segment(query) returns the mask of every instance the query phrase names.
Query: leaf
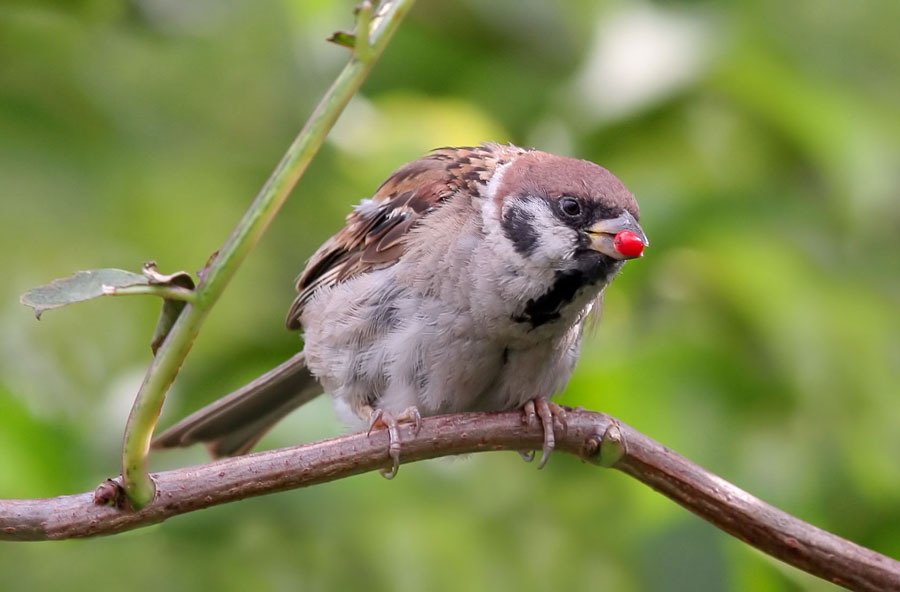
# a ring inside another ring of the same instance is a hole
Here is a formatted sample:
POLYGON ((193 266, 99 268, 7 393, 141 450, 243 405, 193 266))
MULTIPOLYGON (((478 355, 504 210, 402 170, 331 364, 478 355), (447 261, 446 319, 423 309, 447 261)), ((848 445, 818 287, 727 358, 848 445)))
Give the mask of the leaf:
POLYGON ((325 40, 334 43, 338 45, 352 49, 354 48, 356 39, 355 35, 341 31, 337 31, 325 40))
MULTIPOLYGON (((20 300, 23 304, 34 309, 36 318, 40 319, 41 315, 48 310, 108 295, 126 294, 146 294, 155 295, 153 289, 163 286, 189 291, 194 290, 194 282, 189 273, 181 271, 171 274, 163 274, 158 271, 155 262, 148 262, 143 267, 142 274, 111 268, 83 271, 78 272, 72 276, 55 280, 49 284, 35 288, 23 294, 20 300), (139 288, 130 292, 125 290, 139 288)), ((170 298, 163 294, 156 293, 164 298, 162 310, 151 340, 151 348, 154 354, 166 337, 186 304, 185 297, 190 294, 175 294, 183 298, 170 298)))
POLYGON ((108 268, 94 270, 80 271, 73 275, 65 278, 57 279, 48 284, 31 289, 22 295, 20 299, 21 303, 34 309, 35 316, 38 320, 45 311, 111 294, 115 289, 138 285, 150 285, 150 280, 143 275, 119 269, 108 268))

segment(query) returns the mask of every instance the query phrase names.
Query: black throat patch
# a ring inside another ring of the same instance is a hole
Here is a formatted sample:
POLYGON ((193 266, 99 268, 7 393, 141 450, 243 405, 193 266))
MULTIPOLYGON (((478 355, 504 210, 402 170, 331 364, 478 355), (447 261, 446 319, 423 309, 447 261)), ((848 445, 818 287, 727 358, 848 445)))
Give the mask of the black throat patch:
POLYGON ((536 299, 529 299, 526 304, 521 314, 513 316, 513 320, 522 323, 528 323, 535 328, 560 318, 560 311, 566 304, 570 303, 579 289, 587 284, 587 278, 579 269, 574 271, 558 272, 555 281, 549 290, 536 299))
POLYGON ((553 283, 547 291, 536 299, 532 298, 527 301, 522 312, 512 317, 515 322, 530 324, 532 329, 554 321, 560 318, 562 309, 573 300, 580 289, 601 282, 606 283, 622 264, 595 252, 585 253, 580 265, 574 269, 557 272, 553 283))

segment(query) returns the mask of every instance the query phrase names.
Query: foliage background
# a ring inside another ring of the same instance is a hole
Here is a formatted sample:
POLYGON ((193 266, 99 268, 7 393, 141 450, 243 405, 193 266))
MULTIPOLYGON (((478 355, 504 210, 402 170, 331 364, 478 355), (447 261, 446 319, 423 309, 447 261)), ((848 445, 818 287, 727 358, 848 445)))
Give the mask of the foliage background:
MULTIPOLYGON (((166 406, 164 425, 252 378, 298 350, 299 338, 281 328, 295 276, 316 246, 339 227, 346 212, 396 167, 436 146, 506 140, 594 160, 613 170, 638 195, 653 248, 618 279, 563 402, 607 411, 751 492, 806 520, 894 557, 900 557, 900 320, 900 37, 900 4, 892 0, 680 2, 420 1, 298 189, 210 318, 166 406)), ((47 314, 39 325, 16 300, 25 289, 79 269, 110 266, 134 269, 155 258, 163 271, 197 270, 223 241, 347 56, 322 40, 334 30, 351 26, 350 1, 5 0, 0 6, 0 386, 0 497, 36 497, 84 491, 118 470, 119 441, 130 402, 151 355, 147 344, 159 305, 149 299, 114 299, 47 314)), ((2 545, 0 565, 4 590, 83 589, 125 583, 132 590, 319 590, 366 586, 372 589, 832 590, 831 586, 764 557, 623 475, 591 468, 560 454, 540 473, 510 453, 407 465, 393 483, 371 475, 204 511, 126 535, 90 541, 2 545)), ((325 397, 280 425, 264 444, 287 445, 341 433, 325 397)), ((201 462, 201 449, 154 456, 154 470, 201 462)))

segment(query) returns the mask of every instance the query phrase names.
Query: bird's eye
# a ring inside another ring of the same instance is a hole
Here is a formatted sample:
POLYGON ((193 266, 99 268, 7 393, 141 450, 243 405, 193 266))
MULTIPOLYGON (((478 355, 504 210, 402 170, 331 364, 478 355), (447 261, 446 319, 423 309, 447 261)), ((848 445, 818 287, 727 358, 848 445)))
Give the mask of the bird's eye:
POLYGON ((560 201, 560 205, 561 209, 567 216, 574 217, 580 216, 582 212, 582 208, 580 203, 575 197, 565 196, 560 201))

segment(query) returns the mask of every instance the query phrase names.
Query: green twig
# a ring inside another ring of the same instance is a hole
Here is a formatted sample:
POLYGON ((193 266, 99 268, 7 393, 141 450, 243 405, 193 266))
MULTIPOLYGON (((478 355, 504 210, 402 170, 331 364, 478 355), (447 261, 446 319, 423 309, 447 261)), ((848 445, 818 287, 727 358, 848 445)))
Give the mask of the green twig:
POLYGON ((373 6, 370 0, 363 0, 357 7, 357 23, 355 35, 354 52, 357 59, 365 61, 371 56, 372 50, 369 34, 373 11, 373 6))
POLYGON ((187 304, 154 358, 137 395, 127 422, 123 444, 122 471, 125 489, 135 507, 140 508, 151 502, 155 494, 155 486, 148 473, 147 458, 150 442, 167 392, 192 345, 204 320, 243 260, 258 241, 322 144, 327 134, 346 105, 358 89, 415 0, 387 0, 381 4, 370 31, 357 31, 357 50, 321 101, 215 259, 209 266, 200 285, 196 288, 194 302, 187 304), (368 40, 367 49, 359 53, 360 40, 368 40))
POLYGON ((147 295, 155 296, 170 300, 176 300, 190 303, 195 301, 195 292, 189 289, 177 286, 163 285, 154 285, 137 285, 121 287, 112 287, 104 288, 104 294, 112 296, 147 295))

